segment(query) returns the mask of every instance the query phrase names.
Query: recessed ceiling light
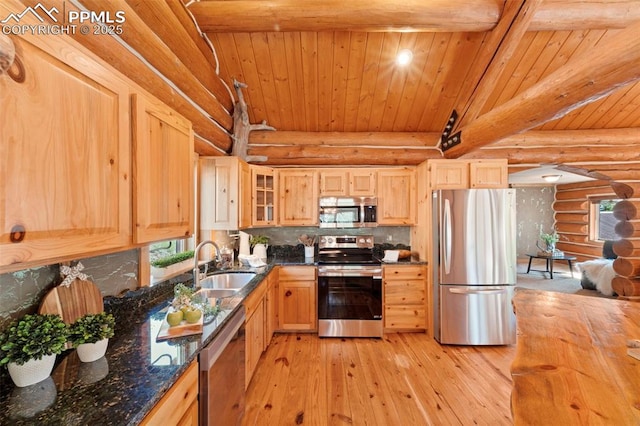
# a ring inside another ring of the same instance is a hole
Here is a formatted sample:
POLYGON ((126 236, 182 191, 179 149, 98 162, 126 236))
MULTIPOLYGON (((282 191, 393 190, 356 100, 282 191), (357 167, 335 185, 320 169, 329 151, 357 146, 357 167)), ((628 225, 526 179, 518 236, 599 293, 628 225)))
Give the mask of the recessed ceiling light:
POLYGON ((412 51, 408 49, 403 49, 398 52, 396 59, 396 63, 401 66, 405 66, 409 64, 412 61, 413 55, 412 51))
POLYGON ((555 182, 559 180, 562 175, 543 175, 542 177, 545 181, 550 182, 555 182))

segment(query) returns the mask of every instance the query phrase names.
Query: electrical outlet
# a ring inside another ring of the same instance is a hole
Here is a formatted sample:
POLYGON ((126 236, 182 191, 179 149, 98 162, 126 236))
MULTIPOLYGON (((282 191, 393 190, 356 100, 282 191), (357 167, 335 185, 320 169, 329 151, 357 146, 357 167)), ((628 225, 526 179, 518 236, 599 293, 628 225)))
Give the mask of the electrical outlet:
POLYGON ((387 242, 392 242, 393 240, 393 236, 391 235, 387 235, 387 242))

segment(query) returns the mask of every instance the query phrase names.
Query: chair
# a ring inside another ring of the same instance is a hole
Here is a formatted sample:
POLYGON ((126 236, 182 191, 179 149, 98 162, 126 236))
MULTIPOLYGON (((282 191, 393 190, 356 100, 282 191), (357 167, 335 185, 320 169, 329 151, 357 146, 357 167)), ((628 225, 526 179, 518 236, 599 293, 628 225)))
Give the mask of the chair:
MULTIPOLYGON (((614 253, 613 249, 613 245, 614 241, 612 240, 606 240, 603 245, 603 249, 602 256, 603 259, 615 260, 618 256, 614 253)), ((581 283, 580 283, 583 289, 593 290, 597 290, 595 283, 591 281, 585 273, 582 273, 581 283)))

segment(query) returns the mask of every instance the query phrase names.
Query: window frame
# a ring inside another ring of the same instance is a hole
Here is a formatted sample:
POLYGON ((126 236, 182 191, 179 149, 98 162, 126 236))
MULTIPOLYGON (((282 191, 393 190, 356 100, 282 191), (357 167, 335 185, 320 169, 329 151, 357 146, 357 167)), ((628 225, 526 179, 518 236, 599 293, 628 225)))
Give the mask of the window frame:
POLYGON ((610 200, 618 202, 622 200, 615 197, 614 193, 609 195, 592 196, 588 197, 589 204, 588 217, 588 238, 590 242, 599 243, 603 243, 607 239, 600 239, 600 202, 610 200))

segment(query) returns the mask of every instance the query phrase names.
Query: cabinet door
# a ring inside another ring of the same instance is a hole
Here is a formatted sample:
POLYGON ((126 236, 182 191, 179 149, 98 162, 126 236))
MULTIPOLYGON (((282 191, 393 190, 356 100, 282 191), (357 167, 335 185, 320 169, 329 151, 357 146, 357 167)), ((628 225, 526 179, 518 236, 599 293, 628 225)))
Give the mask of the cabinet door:
POLYGON ((197 409, 199 388, 198 387, 198 360, 192 362, 188 368, 162 398, 145 417, 142 421, 140 425, 155 425, 184 424, 187 419, 193 420, 197 423, 198 415, 193 413, 194 403, 197 409))
POLYGON ((252 226, 272 226, 276 224, 276 207, 275 203, 276 199, 276 173, 272 168, 251 165, 252 183, 251 187, 253 192, 252 197, 252 226))
POLYGON ((131 244, 131 176, 129 92, 127 85, 101 62, 69 45, 63 37, 30 36, 26 38, 10 37, 15 42, 17 55, 24 67, 24 81, 16 82, 6 74, 0 75, 0 253, 0 273, 97 252, 126 247, 131 244))
POLYGON ((134 151, 134 208, 135 242, 142 243, 181 237, 187 237, 193 233, 193 181, 194 177, 192 160, 194 149, 194 141, 192 127, 190 122, 159 101, 150 97, 135 94, 132 96, 134 151))
POLYGON ((240 199, 239 219, 238 228, 242 229, 251 227, 252 221, 252 203, 251 170, 248 164, 240 160, 240 179, 239 183, 240 199))
POLYGON ((377 173, 375 170, 367 169, 365 170, 351 170, 349 177, 349 194, 352 196, 375 196, 377 193, 377 173))
POLYGON ((245 389, 248 388, 250 382, 264 348, 265 337, 264 332, 265 308, 264 299, 260 299, 255 308, 252 315, 247 319, 245 325, 246 347, 246 352, 245 361, 246 365, 245 372, 245 389))
POLYGON ((463 189, 469 187, 469 164, 467 161, 447 160, 433 160, 429 162, 431 171, 430 176, 431 187, 434 189, 463 189))
POLYGON ((311 331, 317 329, 316 276, 316 271, 315 267, 279 267, 279 298, 278 303, 279 313, 280 329, 291 331, 311 331))
POLYGON ((291 225, 296 226, 313 225, 317 225, 318 219, 318 207, 317 203, 318 191, 317 172, 312 170, 283 170, 279 172, 279 197, 280 225, 291 225))
POLYGON ((414 169, 409 169, 404 168, 400 169, 378 170, 378 223, 382 225, 410 225, 415 223, 416 199, 416 190, 414 169))
POLYGON ((348 195, 348 188, 349 182, 347 170, 322 170, 320 173, 320 196, 343 196, 348 195))
POLYGON ((508 167, 507 160, 497 160, 495 161, 472 161, 469 166, 470 180, 470 188, 508 188, 508 167))
POLYGON ((240 228, 240 218, 242 214, 243 195, 248 197, 248 193, 241 192, 242 183, 241 178, 248 175, 241 171, 245 165, 236 157, 200 157, 199 185, 200 207, 200 229, 207 230, 234 230, 240 228))
POLYGON ((278 307, 278 273, 276 268, 268 275, 268 288, 266 298, 267 302, 265 315, 266 319, 265 349, 268 347, 273 337, 274 333, 279 327, 278 320, 279 316, 278 307))

